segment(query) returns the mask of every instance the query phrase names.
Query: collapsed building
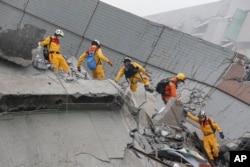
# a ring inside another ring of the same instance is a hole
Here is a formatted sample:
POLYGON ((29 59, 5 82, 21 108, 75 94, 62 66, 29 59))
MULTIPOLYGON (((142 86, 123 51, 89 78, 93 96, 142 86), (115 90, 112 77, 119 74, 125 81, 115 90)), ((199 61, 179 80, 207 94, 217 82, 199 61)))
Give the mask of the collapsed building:
POLYGON ((189 166, 210 165, 200 146, 191 144, 200 140, 193 135, 195 131, 200 138, 199 128, 184 118, 182 111, 184 107, 197 114, 202 108, 221 125, 225 134, 225 140, 219 141, 221 145, 221 166, 229 166, 229 150, 249 150, 249 126, 247 122, 250 101, 248 89, 249 85, 245 71, 249 61, 245 56, 161 25, 151 22, 115 8, 99 1, 78 1, 73 4, 69 4, 58 0, 43 4, 39 1, 0 1, 1 14, 0 25, 1 86, 0 90, 1 96, 1 128, 2 150, 0 162, 1 166, 128 166, 189 166), (134 60, 142 63, 151 73, 153 86, 161 79, 182 71, 187 75, 187 82, 178 88, 183 105, 175 105, 174 100, 165 107, 157 93, 150 94, 141 89, 134 93, 127 90, 128 85, 126 79, 119 86, 112 80, 118 69, 124 56, 131 56, 134 60), (69 82, 59 75, 55 75, 45 64, 36 49, 38 41, 48 35, 52 34, 57 27, 62 27, 67 34, 62 40, 63 52, 74 73, 75 81, 69 82), (101 41, 104 52, 115 63, 114 68, 105 67, 107 80, 92 80, 87 69, 83 73, 79 73, 75 70, 77 57, 89 46, 91 40, 97 38, 101 41), (57 13, 52 17, 47 16, 53 8, 57 13), (58 3, 63 6, 57 7, 58 3))

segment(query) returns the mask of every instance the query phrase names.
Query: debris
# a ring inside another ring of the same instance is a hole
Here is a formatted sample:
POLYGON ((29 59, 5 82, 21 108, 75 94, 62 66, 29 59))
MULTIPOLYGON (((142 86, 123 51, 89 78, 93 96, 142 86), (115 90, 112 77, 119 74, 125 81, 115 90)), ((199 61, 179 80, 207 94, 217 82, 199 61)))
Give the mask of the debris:
POLYGON ((42 70, 53 69, 52 65, 46 60, 41 56, 38 54, 32 59, 32 65, 36 68, 40 70, 42 70))

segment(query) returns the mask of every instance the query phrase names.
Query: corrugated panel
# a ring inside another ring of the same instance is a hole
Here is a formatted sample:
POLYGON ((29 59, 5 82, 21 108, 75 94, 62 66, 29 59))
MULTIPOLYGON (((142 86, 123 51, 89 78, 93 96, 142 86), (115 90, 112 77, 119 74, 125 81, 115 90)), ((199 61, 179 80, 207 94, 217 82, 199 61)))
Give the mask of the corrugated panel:
POLYGON ((5 4, 0 2, 0 17, 1 15, 0 23, 0 27, 3 29, 16 29, 19 23, 21 18, 22 18, 23 14, 21 11, 17 10, 14 8, 5 4))
POLYGON ((1 0, 1 1, 6 3, 19 9, 24 10, 29 0, 1 0))
POLYGON ((250 127, 249 120, 249 105, 242 103, 234 98, 222 92, 218 91, 214 91, 214 92, 210 97, 207 102, 206 109, 207 113, 215 119, 221 126, 221 127, 225 133, 226 138, 234 139, 235 138, 241 136, 244 132, 249 131, 250 127))
POLYGON ((166 28, 159 41, 155 49, 150 58, 149 63, 163 69, 177 73, 179 72, 183 72, 189 77, 202 82, 212 85, 214 85, 219 78, 225 71, 226 68, 230 65, 227 61, 227 59, 231 59, 233 56, 233 52, 229 50, 224 49, 218 46, 183 33, 173 30, 171 30, 166 28))
MULTIPOLYGON (((165 70, 177 73, 180 72, 184 72, 189 77, 209 84, 214 85, 217 80, 228 66, 225 62, 225 58, 232 58, 233 54, 215 45, 212 45, 191 36, 166 27, 158 42, 158 37, 159 37, 163 27, 161 25, 150 22, 131 14, 116 8, 100 2, 87 31, 85 36, 91 40, 96 38, 100 40, 103 46, 108 48, 112 48, 121 56, 120 59, 126 55, 134 58, 142 62, 146 62, 154 48, 154 52, 150 58, 148 63, 165 70), (156 49, 154 47, 157 44, 156 49)), ((70 55, 78 57, 83 52, 82 47, 85 51, 89 45, 89 43, 81 43, 82 39, 67 32, 64 39, 62 41, 62 51, 67 57, 70 55), (78 51, 79 45, 81 52, 78 51)), ((39 27, 45 27, 49 35, 53 34, 57 26, 53 25, 55 23, 48 24, 39 19, 34 18, 26 14, 23 20, 23 24, 28 22, 39 27)), ((37 0, 32 0, 28 6, 34 11, 38 10, 36 4, 37 0)), ((70 20, 66 14, 61 15, 66 25, 71 25, 70 20)), ((109 58, 116 61, 117 54, 112 54, 109 58)), ((56 15, 52 15, 56 17, 50 17, 47 19, 58 20, 56 15)), ((64 26, 66 30, 75 31, 70 27, 64 26)), ((57 3, 63 6, 64 2, 57 3)), ((46 11, 45 14, 41 16, 42 18, 46 16, 46 11)), ((40 16, 39 11, 35 15, 40 16)), ((45 7, 40 12, 45 11, 45 7)), ((76 14, 78 10, 73 10, 76 14)), ((117 72, 109 71, 113 74, 117 72)), ((52 6, 56 3, 53 1, 52 6)), ((78 9, 78 5, 74 7, 78 9)), ((87 4, 92 4, 90 3, 84 2, 87 4)))
POLYGON ((35 0, 31 0, 33 1, 29 1, 26 11, 36 16, 56 25, 63 28, 73 32, 79 35, 82 35, 85 30, 98 2, 97 0, 49 0, 45 1, 35 0))
POLYGON ((126 55, 131 56, 137 59, 142 61, 146 61, 151 52, 156 41, 162 30, 163 26, 151 22, 114 7, 108 5, 104 3, 100 2, 95 13, 87 31, 85 35, 88 39, 93 39, 98 38, 105 47, 113 48, 117 51, 125 54, 126 55))
MULTIPOLYGON (((65 36, 60 40, 61 46, 61 51, 64 56, 68 58, 72 56, 75 56, 79 47, 80 42, 81 44, 82 39, 80 36, 76 35, 71 32, 65 30, 65 29, 61 29, 64 31, 65 36)), ((58 27, 54 25, 50 24, 49 24, 46 22, 30 15, 26 14, 23 19, 22 24, 31 24, 39 28, 43 28, 46 30, 46 34, 44 35, 44 39, 45 37, 53 35, 55 31, 58 27)), ((42 40, 41 38, 40 40, 42 40)))

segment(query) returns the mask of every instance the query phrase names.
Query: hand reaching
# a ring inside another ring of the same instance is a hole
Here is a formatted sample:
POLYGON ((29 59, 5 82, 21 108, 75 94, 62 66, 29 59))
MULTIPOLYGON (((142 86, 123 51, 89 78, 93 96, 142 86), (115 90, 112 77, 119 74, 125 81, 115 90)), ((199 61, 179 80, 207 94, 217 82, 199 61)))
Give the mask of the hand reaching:
POLYGON ((224 133, 222 132, 219 133, 221 139, 224 139, 224 133))
POLYGON ((114 64, 110 61, 106 62, 112 67, 113 65, 114 64))

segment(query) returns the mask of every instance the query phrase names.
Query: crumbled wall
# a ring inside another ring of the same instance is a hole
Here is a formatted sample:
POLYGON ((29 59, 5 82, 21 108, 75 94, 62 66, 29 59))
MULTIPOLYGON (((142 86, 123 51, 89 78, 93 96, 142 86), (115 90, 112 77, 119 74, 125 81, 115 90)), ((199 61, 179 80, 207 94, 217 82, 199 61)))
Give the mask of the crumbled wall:
POLYGON ((243 55, 238 55, 233 62, 231 66, 227 71, 224 77, 223 76, 218 84, 218 88, 243 101, 249 105, 250 105, 250 94, 248 90, 250 85, 249 80, 250 73, 249 68, 249 59, 243 55))
POLYGON ((25 25, 17 27, 17 29, 13 30, 9 29, 1 30, 0 33, 0 57, 7 60, 23 66, 26 66, 31 64, 32 56, 32 50, 38 46, 38 42, 42 39, 46 31, 45 29, 41 29, 36 27, 32 25, 25 24, 25 25))
POLYGON ((180 93, 182 93, 182 97, 181 98, 184 105, 184 108, 191 112, 195 114, 199 114, 197 113, 205 106, 206 94, 201 90, 196 88, 192 90, 185 89, 180 93))

